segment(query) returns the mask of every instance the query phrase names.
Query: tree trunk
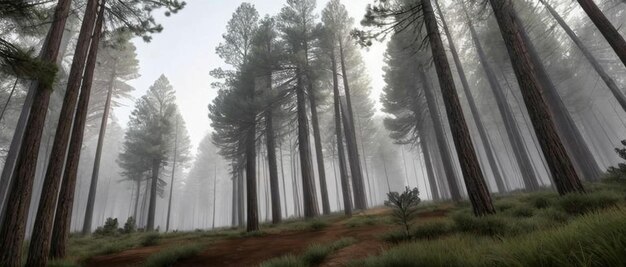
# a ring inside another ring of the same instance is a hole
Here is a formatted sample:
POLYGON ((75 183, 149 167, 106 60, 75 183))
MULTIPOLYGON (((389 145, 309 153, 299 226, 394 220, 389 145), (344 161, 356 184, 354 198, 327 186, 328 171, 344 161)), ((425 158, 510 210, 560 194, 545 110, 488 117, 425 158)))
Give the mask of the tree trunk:
POLYGON ((517 164, 520 169, 525 188, 527 190, 533 191, 539 189, 538 180, 535 174, 531 159, 528 152, 525 148, 525 144, 518 125, 504 92, 499 83, 495 73, 488 59, 469 16, 466 10, 464 1, 463 4, 465 14, 470 31, 481 65, 489 83, 491 90, 495 97, 499 112, 501 114, 507 134, 508 139, 510 140, 511 144, 517 164))
POLYGON ((212 229, 215 229, 215 225, 216 203, 216 193, 217 175, 217 167, 215 164, 214 169, 213 194, 213 200, 212 225, 212 229))
POLYGON ((430 0, 422 0, 422 8, 426 27, 433 56, 434 63, 438 76, 454 142, 456 148, 468 195, 472 204, 475 215, 480 216, 488 214, 495 213, 490 194, 486 186, 482 173, 481 168, 473 147, 472 142, 456 90, 454 82, 439 32, 437 22, 430 0))
POLYGON ((317 163, 320 186, 322 201, 322 206, 323 214, 326 215, 330 214, 330 207, 328 197, 328 192, 325 171, 324 161, 324 157, 320 132, 319 125, 317 109, 316 99, 313 87, 313 83, 309 77, 308 81, 309 87, 309 98, 311 114, 311 123, 313 127, 313 132, 317 163))
POLYGON ((430 85, 423 70, 419 70, 418 73, 424 88, 424 92, 427 103, 430 116, 433 123, 433 128, 435 132, 435 136, 441 157, 441 162, 443 165, 443 174, 448 182, 448 186, 452 200, 457 202, 461 200, 461 193, 457 182, 458 180, 452 162, 453 159, 448 148, 447 141, 445 137, 443 123, 437 105, 433 89, 430 85))
POLYGON ((115 72, 113 72, 110 78, 110 82, 105 103, 104 111, 102 119, 99 133, 91 180, 90 187, 84 221, 83 226, 83 235, 89 234, 91 231, 91 227, 93 215, 98 182, 100 165, 105 136, 106 136, 106 130, 108 122, 109 114, 111 107, 112 94, 114 86, 113 85, 115 77, 115 72))
MULTIPOLYGON (((540 56, 524 28, 522 27, 520 33, 528 47, 528 52, 533 63, 537 69, 538 77, 544 88, 544 95, 551 112, 555 119, 554 121, 556 125, 558 133, 564 143, 565 148, 573 162, 574 167, 577 172, 582 174, 583 178, 593 180, 599 179, 602 174, 602 172, 589 148, 589 146, 583 137, 558 92, 556 87, 550 78, 540 56)), ((518 25, 524 25, 520 22, 518 17, 512 17, 518 25)))
POLYGON ((429 149, 428 141, 423 137, 427 135, 423 130, 424 127, 421 127, 420 132, 420 148, 421 148, 424 160, 424 163, 426 170, 433 201, 438 201, 440 198, 438 190, 435 176, 432 164, 432 161, 429 149))
MULTIPOLYGON (((278 170, 276 152, 276 145, 273 121, 273 107, 270 105, 265 112, 266 132, 265 130, 266 138, 266 146, 268 162, 271 197, 272 217, 272 223, 277 224, 281 222, 282 212, 279 183, 278 178, 278 170)), ((268 79, 267 89, 270 96, 272 89, 272 75, 271 72, 267 75, 268 79)))
POLYGON ((245 190, 244 181, 243 170, 238 170, 237 175, 238 186, 237 195, 238 200, 237 201, 237 208, 238 226, 243 228, 246 220, 244 213, 245 208, 244 197, 245 190))
POLYGON ((174 152, 172 164, 172 172, 170 184, 170 189, 168 203, 167 219, 166 224, 166 228, 165 232, 169 232, 171 209, 173 192, 176 167, 178 151, 178 118, 176 118, 175 130, 174 149, 173 154, 174 152))
POLYGON ((599 75, 610 90, 624 111, 626 111, 626 97, 621 91, 614 80, 612 79, 601 65, 596 58, 582 41, 563 19, 554 8, 550 5, 544 0, 539 0, 546 8, 553 17, 566 33, 574 43, 581 51, 585 58, 587 59, 594 69, 599 75))
POLYGON ((133 214, 135 222, 135 225, 137 228, 138 224, 138 207, 140 194, 141 184, 141 179, 137 179, 136 182, 136 192, 134 208, 133 214))
POLYGON ((298 131, 298 140, 300 159, 303 188, 303 194, 304 214, 305 218, 311 218, 315 217, 319 214, 316 191, 312 166, 309 135, 308 119, 306 113, 306 94, 302 79, 303 79, 301 70, 296 71, 298 85, 297 86, 297 109, 298 131))
POLYGON ((343 122, 346 136, 346 143, 348 151, 348 159, 353 182, 352 186, 354 191, 354 208, 363 210, 367 208, 367 202, 365 193, 364 184, 360 163, 360 159, 357 145, 355 127, 353 117, 354 119, 349 83, 347 74, 343 44, 340 39, 339 43, 340 61, 341 65, 343 82, 344 86, 347 112, 343 113, 344 118, 343 122))
POLYGON ((148 216, 147 220, 146 231, 150 232, 155 230, 156 203, 157 197, 159 174, 161 163, 157 160, 153 160, 152 166, 151 177, 150 196, 148 210, 148 216))
POLYGON ((237 200, 237 188, 238 190, 237 183, 237 176, 235 171, 233 171, 232 184, 232 205, 231 226, 234 227, 238 225, 238 218, 237 207, 238 209, 237 200))
POLYGON ((489 0, 493 9, 515 71, 528 112, 533 123, 534 129, 546 158, 556 186, 560 194, 564 194, 572 192, 585 192, 572 163, 558 135, 551 113, 543 95, 544 89, 535 65, 529 53, 529 45, 522 35, 523 27, 518 23, 511 1, 489 0))
POLYGON ((247 211, 247 216, 246 218, 247 224, 246 232, 259 231, 258 214, 258 207, 256 173, 256 150, 255 143, 256 131, 254 123, 255 120, 253 116, 251 124, 247 130, 245 143, 246 173, 246 187, 247 203, 246 207, 247 211))
POLYGON ((463 66, 457 51, 443 14, 439 5, 439 1, 435 0, 435 2, 439 16, 441 19, 443 30, 446 35, 452 56, 456 66, 458 74, 460 78, 464 92, 470 108, 470 112, 478 129, 479 136, 482 142, 484 151, 486 155, 499 192, 501 193, 505 193, 504 181, 500 169, 499 169, 495 159, 496 157, 495 152, 491 149, 484 125, 477 107, 466 77, 463 66))
POLYGON ((599 30, 613 49, 620 59, 626 67, 626 41, 594 2, 591 0, 577 0, 579 4, 599 30))
POLYGON ((352 215, 352 197, 348 181, 347 167, 345 157, 343 142, 342 126, 339 89, 336 58, 333 50, 331 57, 333 77, 333 88, 334 110, 337 150, 339 161, 340 177, 344 207, 344 211, 345 215, 350 216, 352 215))
MULTIPOLYGON (((97 61, 97 56, 104 19, 104 1, 102 1, 92 40, 80 94, 80 98, 76 107, 69 146, 67 160, 63 176, 63 180, 57 203, 56 214, 54 217, 54 229, 51 236, 54 243, 50 254, 54 258, 61 258, 66 256, 66 249, 68 242, 70 230, 73 204, 78 168, 82 146, 85 126, 94 73, 97 61)), ((46 258, 51 248, 49 245, 40 251, 46 258)), ((42 233, 44 237, 50 238, 49 230, 47 233, 42 233)), ((48 226, 52 224, 52 216, 49 220, 48 226)), ((31 240, 31 250, 33 250, 32 242, 31 240)), ((51 242, 49 239, 45 242, 51 242)))
MULTIPOLYGON (((98 50, 104 17, 104 6, 101 6, 95 28, 90 27, 90 32, 87 40, 91 39, 91 44, 85 70, 79 101, 76 107, 72 104, 68 112, 69 117, 64 118, 67 123, 67 134, 65 140, 56 139, 61 134, 65 135, 65 131, 60 133, 61 128, 57 128, 55 139, 52 149, 51 161, 48 165, 42 193, 30 243, 28 258, 26 265, 31 266, 46 266, 50 251, 51 233, 55 214, 55 205, 67 198, 63 195, 57 199, 59 184, 62 174, 64 179, 76 179, 75 175, 78 168, 85 124, 93 80, 98 54, 98 50), (67 166, 66 171, 63 175, 63 165, 66 151, 68 151, 67 166), (71 138, 71 142, 69 142, 70 128, 72 124, 71 114, 75 115, 71 138), (64 158, 57 161, 53 160, 56 156, 64 158), (61 143, 56 148, 58 153, 54 153, 57 142, 61 143), (68 141, 70 150, 66 150, 68 141), (75 166, 75 170, 69 169, 75 166), (74 177, 68 176, 74 173, 74 177)), ((60 236, 55 241, 57 247, 64 247, 69 236, 60 236)), ((74 193, 74 187, 60 189, 65 193, 74 193)), ((62 208, 56 207, 58 217, 65 212, 62 208)), ((71 220, 71 214, 66 218, 59 218, 59 220, 71 220)), ((97 9, 97 0, 93 4, 97 9)), ((79 79, 83 70, 81 67, 79 79)), ((73 207, 73 201, 68 207, 73 207)), ((60 109, 63 117, 63 108, 60 109)), ((61 121, 59 121, 59 127, 61 127, 61 121)))
MULTIPOLYGON (((0 243, 0 266, 21 266, 21 256, 22 243, 25 233, 25 228, 32 192, 33 181, 35 174, 40 143, 51 92, 51 87, 39 82, 33 96, 32 103, 24 131, 22 143, 16 158, 15 175, 8 173, 7 180, 2 179, 9 183, 8 194, 5 202, 6 207, 0 226, 0 235, 2 239, 0 243)), ((65 25, 70 9, 71 1, 59 0, 54 13, 53 21, 43 48, 42 47, 41 61, 52 63, 56 62, 65 25)), ((16 142, 21 138, 20 134, 16 132, 16 142)), ((27 98, 25 105, 30 104, 27 98)))
MULTIPOLYGON (((35 94, 40 85, 37 81, 31 81, 29 87, 27 94, 24 100, 11 142, 3 167, 0 179, 0 225, 2 225, 7 204, 6 200, 9 188, 11 188, 14 181, 14 175, 15 166, 24 136, 24 133, 32 105, 34 100, 35 94)), ((63 32, 54 34, 60 34, 60 39, 56 39, 55 43, 51 43, 52 30, 56 27, 61 27, 61 31, 65 28, 65 24, 69 11, 62 11, 67 13, 60 19, 54 16, 54 21, 59 23, 51 26, 40 53, 39 58, 44 61, 44 52, 49 51, 57 44, 55 61, 59 67, 67 50, 71 37, 72 29, 65 29, 70 33, 64 34, 63 32)), ((59 8, 67 6, 58 5, 59 8)), ((62 2, 67 4, 67 1, 62 2)))

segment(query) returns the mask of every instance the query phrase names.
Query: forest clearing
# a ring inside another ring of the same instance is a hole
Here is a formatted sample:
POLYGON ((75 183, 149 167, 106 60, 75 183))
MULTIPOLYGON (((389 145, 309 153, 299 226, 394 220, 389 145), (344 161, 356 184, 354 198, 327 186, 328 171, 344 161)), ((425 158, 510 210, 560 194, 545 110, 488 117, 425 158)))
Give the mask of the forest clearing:
POLYGON ((91 266, 349 266, 626 266, 626 26, 626 0, 188 0, 0 0, 0 267, 91 266))

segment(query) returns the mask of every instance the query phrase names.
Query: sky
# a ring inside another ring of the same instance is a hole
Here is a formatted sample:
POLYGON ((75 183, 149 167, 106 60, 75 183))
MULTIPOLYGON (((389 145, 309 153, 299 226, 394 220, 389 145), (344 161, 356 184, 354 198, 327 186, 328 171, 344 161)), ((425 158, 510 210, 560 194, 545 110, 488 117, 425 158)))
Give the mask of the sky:
MULTIPOLYGON (((155 35, 150 43, 146 43, 138 38, 134 40, 137 50, 141 77, 129 83, 136 89, 132 95, 136 99, 141 97, 162 73, 166 76, 176 91, 177 103, 184 119, 195 151, 197 145, 205 135, 211 131, 208 115, 208 106, 217 95, 217 91, 209 85, 215 80, 208 74, 211 70, 220 67, 227 67, 215 53, 215 49, 222 40, 222 35, 225 31, 226 25, 236 8, 243 2, 253 3, 262 17, 266 14, 276 15, 284 5, 285 0, 251 0, 247 1, 233 0, 187 0, 187 6, 180 12, 169 17, 156 14, 157 21, 162 24, 164 28, 163 32, 155 35)), ((383 56, 385 47, 383 44, 376 44, 370 48, 361 50, 372 81, 373 92, 371 97, 377 103, 384 84, 382 77, 383 56)), ((365 12, 365 6, 373 0, 343 0, 350 14, 358 24, 365 12)), ((123 128, 125 128, 134 105, 134 99, 125 100, 124 107, 117 108, 114 112, 123 128)), ((318 0, 317 4, 318 12, 323 9, 328 0, 318 0)))

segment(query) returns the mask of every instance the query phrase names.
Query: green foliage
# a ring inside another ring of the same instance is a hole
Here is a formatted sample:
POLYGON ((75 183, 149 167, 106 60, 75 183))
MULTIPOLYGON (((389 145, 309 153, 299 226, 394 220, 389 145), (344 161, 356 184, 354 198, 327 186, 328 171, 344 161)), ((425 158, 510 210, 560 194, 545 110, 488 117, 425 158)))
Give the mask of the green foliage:
POLYGON ((449 238, 405 244, 389 250, 381 255, 352 263, 351 266, 374 266, 378 267, 391 266, 622 266, 626 259, 624 251, 626 244, 626 213, 618 210, 610 210, 595 214, 589 214, 575 219, 571 224, 564 226, 515 237, 505 237, 501 241, 490 238, 479 238, 461 235, 456 235, 449 238))
POLYGON ((313 230, 314 231, 318 231, 326 228, 327 226, 328 228, 328 223, 324 221, 318 220, 311 220, 313 221, 309 222, 309 229, 313 230))
POLYGON ((576 215, 584 214, 590 212, 600 209, 608 208, 615 206, 620 199, 620 197, 610 192, 595 192, 587 194, 569 194, 559 198, 558 202, 558 206, 563 210, 569 214, 576 215))
POLYGON ((331 254, 336 251, 351 245, 357 241, 353 238, 342 238, 330 244, 311 244, 302 255, 298 256, 291 255, 291 254, 277 258, 271 259, 262 263, 260 267, 278 267, 285 266, 294 267, 316 266, 320 264, 331 254))
POLYGON ((141 242, 141 245, 145 247, 149 246, 153 246, 158 244, 160 240, 161 239, 160 234, 152 232, 153 233, 149 233, 145 236, 143 238, 141 242))
POLYGON ((401 194, 397 192, 391 192, 387 193, 388 199, 384 204, 394 209, 392 213, 395 223, 403 226, 407 238, 410 234, 410 230, 411 220, 414 219, 417 213, 417 205, 420 203, 419 192, 417 188, 410 189, 409 187, 406 187, 404 192, 401 194))
POLYGON ((514 217, 532 217, 534 213, 534 208, 528 205, 522 204, 523 205, 519 205, 516 207, 511 209, 510 212, 514 217))
POLYGON ((136 232, 136 223, 135 219, 131 216, 130 216, 125 223, 123 228, 122 231, 125 234, 130 234, 136 232))
POLYGON ((162 267, 171 266, 178 261, 184 259, 192 257, 200 253, 204 247, 204 246, 197 244, 193 244, 191 245, 176 245, 165 249, 157 253, 150 255, 146 260, 144 264, 145 267, 162 267))
POLYGON ((500 236, 505 235, 511 232, 511 229, 507 223, 503 218, 496 215, 492 215, 480 217, 477 217, 469 213, 465 212, 460 212, 453 215, 452 218, 455 223, 456 228, 460 231, 479 235, 496 236, 500 236))
POLYGON ((446 221, 431 221, 433 222, 428 222, 415 226, 411 233, 411 237, 418 239, 435 239, 448 234, 454 230, 453 225, 446 221))
POLYGON ((99 236, 113 236, 119 234, 118 226, 119 226, 117 218, 107 218, 105 222, 104 226, 99 227, 94 231, 94 235, 99 236))

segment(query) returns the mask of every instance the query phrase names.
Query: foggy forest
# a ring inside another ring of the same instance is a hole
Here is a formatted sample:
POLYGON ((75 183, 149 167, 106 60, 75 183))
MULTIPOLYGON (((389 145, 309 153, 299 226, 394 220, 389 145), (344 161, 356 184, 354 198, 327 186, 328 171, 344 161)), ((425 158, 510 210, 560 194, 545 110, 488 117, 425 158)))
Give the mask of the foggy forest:
POLYGON ((0 0, 0 266, 373 266, 624 266, 626 262, 626 0, 317 0, 0 0))

